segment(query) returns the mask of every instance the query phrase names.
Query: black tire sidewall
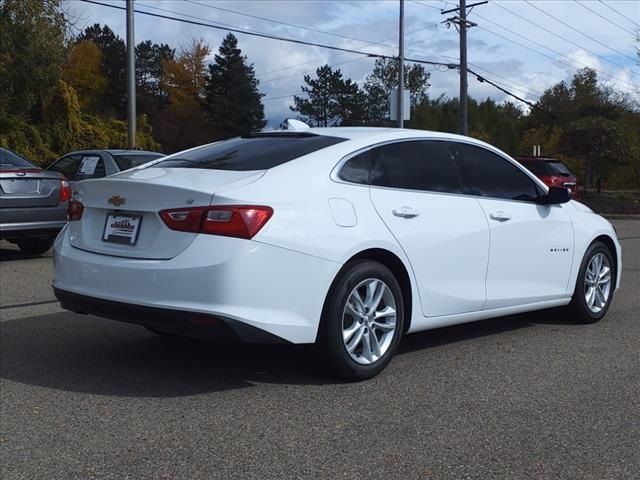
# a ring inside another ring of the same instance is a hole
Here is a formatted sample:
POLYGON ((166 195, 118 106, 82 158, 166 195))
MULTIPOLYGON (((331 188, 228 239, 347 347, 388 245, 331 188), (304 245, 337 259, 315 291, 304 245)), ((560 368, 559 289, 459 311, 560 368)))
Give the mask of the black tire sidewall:
POLYGON ((577 316, 576 321, 579 323, 595 323, 602 319, 606 314, 612 302, 617 276, 617 266, 609 249, 601 242, 597 241, 590 245, 585 254, 577 277, 572 303, 574 312, 577 316), (593 256, 599 253, 605 255, 609 262, 611 270, 611 287, 609 297, 606 305, 600 312, 596 313, 592 312, 587 305, 584 293, 584 284, 587 267, 593 256))
POLYGON ((373 377, 382 371, 388 364, 396 351, 403 333, 405 312, 401 287, 392 272, 385 266, 377 262, 368 260, 363 260, 347 264, 340 272, 333 283, 326 300, 321 323, 320 339, 321 346, 337 373, 350 380, 362 380, 373 377), (344 308, 348 297, 353 290, 359 283, 368 278, 376 278, 381 280, 391 289, 396 305, 396 328, 392 342, 382 358, 370 365, 361 365, 354 361, 347 352, 342 339, 342 325, 344 308))

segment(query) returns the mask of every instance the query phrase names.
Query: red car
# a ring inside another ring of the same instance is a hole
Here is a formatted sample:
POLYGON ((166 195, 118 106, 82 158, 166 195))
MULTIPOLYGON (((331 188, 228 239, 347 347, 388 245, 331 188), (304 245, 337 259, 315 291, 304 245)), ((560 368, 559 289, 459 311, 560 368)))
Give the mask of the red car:
POLYGON ((564 163, 557 159, 547 157, 525 156, 516 156, 515 159, 544 182, 548 186, 563 186, 569 189, 573 198, 579 198, 579 193, 576 176, 572 173, 564 163))

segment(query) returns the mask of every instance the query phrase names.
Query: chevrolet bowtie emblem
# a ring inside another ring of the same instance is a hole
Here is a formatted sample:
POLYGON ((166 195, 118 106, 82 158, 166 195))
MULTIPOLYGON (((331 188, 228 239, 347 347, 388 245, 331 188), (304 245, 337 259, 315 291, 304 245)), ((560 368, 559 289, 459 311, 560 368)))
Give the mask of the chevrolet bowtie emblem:
POLYGON ((113 205, 117 207, 122 205, 126 203, 126 198, 121 197, 118 195, 114 195, 108 199, 108 203, 113 205))

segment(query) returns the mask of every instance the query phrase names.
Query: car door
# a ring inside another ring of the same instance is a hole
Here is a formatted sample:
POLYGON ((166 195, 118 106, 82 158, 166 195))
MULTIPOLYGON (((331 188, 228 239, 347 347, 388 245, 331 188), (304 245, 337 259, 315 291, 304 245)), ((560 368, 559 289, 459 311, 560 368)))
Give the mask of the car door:
POLYGON ((461 168, 480 204, 490 226, 491 244, 487 277, 487 302, 484 309, 505 307, 561 298, 565 296, 572 263, 573 251, 573 228, 571 220, 562 205, 543 205, 539 200, 545 192, 532 178, 513 162, 495 152, 483 147, 466 143, 456 142, 455 146, 461 168))
POLYGON ((481 310, 485 302, 485 284, 489 247, 488 224, 476 197, 464 195, 461 179, 448 141, 405 141, 383 145, 372 149, 373 165, 370 181, 370 191, 371 199, 378 213, 407 255, 416 278, 424 316, 440 316, 481 310))

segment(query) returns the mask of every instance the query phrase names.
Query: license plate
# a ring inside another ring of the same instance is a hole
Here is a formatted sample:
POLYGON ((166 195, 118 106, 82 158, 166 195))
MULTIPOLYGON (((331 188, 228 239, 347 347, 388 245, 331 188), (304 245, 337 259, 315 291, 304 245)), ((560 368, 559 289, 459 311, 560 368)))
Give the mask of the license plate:
POLYGON ((4 179, 0 181, 0 186, 3 192, 9 194, 35 194, 39 193, 40 187, 40 180, 36 179, 4 179))
POLYGON ((142 219, 141 215, 135 215, 116 213, 111 213, 107 215, 103 236, 103 241, 129 245, 135 245, 137 241, 138 236, 142 219))

